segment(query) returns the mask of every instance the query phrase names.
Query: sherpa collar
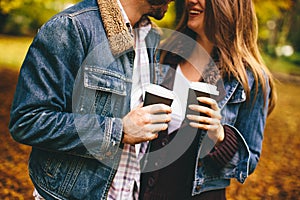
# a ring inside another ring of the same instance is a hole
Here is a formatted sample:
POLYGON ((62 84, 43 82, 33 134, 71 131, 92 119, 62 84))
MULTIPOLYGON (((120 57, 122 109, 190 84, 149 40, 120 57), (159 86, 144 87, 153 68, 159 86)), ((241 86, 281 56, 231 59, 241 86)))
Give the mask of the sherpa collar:
POLYGON ((118 5, 117 0, 97 0, 100 11, 100 12, 104 25, 112 53, 115 56, 119 55, 133 47, 134 43, 134 40, 129 31, 122 16, 121 11, 118 5))

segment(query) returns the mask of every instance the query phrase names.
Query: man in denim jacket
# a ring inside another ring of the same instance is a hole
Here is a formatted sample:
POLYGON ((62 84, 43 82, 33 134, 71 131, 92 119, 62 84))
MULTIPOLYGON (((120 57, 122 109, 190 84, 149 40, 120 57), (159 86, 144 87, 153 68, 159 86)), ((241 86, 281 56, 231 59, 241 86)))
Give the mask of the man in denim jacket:
MULTIPOLYGON (((85 0, 55 16, 41 28, 32 43, 21 69, 11 112, 10 130, 13 137, 18 142, 32 146, 32 150, 29 162, 29 173, 35 187, 39 194, 46 199, 107 199, 107 195, 119 164, 123 143, 134 144, 154 139, 159 131, 166 129, 169 115, 161 114, 152 121, 146 119, 153 119, 155 113, 170 112, 170 107, 161 105, 146 108, 138 107, 130 111, 130 101, 132 82, 133 58, 129 52, 133 50, 133 40, 132 35, 124 21, 116 0, 85 0)), ((144 16, 148 15, 158 19, 163 17, 170 0, 119 0, 128 16, 132 27, 144 16)), ((158 31, 152 28, 145 38, 149 60, 150 80, 153 84, 160 78, 158 67, 154 58, 154 53, 159 41, 158 31)))

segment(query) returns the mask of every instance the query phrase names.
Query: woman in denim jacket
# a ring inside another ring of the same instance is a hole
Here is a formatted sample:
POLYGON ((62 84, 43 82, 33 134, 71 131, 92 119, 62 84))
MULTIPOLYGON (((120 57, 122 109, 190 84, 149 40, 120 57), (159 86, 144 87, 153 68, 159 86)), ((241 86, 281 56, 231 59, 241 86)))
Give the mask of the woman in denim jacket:
MULTIPOLYGON (((168 131, 168 134, 161 133, 158 139, 151 141, 150 152, 145 163, 144 173, 142 174, 140 199, 146 200, 151 199, 225 199, 225 189, 230 183, 230 178, 235 178, 242 183, 254 170, 258 163, 261 152, 263 136, 267 115, 271 112, 275 104, 276 97, 272 77, 269 71, 263 63, 257 44, 257 22, 252 1, 248 0, 186 0, 185 12, 175 33, 162 45, 161 62, 170 66, 169 75, 172 83, 162 83, 176 92, 181 97, 188 88, 183 88, 184 82, 195 82, 202 81, 216 86, 219 92, 219 97, 204 97, 196 99, 209 107, 197 105, 187 105, 186 112, 190 109, 198 113, 204 113, 206 116, 192 114, 182 118, 177 130, 168 131), (182 142, 188 137, 193 139, 189 142, 182 142), (177 153, 178 149, 182 149, 182 155, 177 153), (160 155, 155 155, 155 151, 160 151, 160 155), (174 154, 179 155, 171 161, 174 154), (212 57, 206 56, 205 51, 212 57), (184 149, 188 143, 189 147, 184 149)), ((172 128, 172 122, 179 117, 174 116, 169 124, 169 129, 172 128)), ((172 109, 172 116, 176 109, 172 109)))

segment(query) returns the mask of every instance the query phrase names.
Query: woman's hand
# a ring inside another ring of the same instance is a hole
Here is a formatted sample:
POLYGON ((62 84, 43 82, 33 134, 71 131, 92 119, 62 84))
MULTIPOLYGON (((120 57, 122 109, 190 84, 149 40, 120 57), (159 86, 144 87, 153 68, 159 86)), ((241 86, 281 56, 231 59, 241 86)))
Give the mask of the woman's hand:
POLYGON ((197 100, 202 103, 207 105, 208 106, 194 105, 189 105, 189 108, 194 111, 202 113, 200 115, 187 115, 187 118, 193 122, 190 122, 190 126, 201 129, 206 130, 208 133, 209 138, 218 143, 222 142, 224 139, 224 130, 222 125, 221 124, 221 119, 222 117, 220 113, 220 108, 219 108, 217 103, 214 99, 206 97, 198 97, 197 100), (203 116, 204 113, 207 116, 203 116))

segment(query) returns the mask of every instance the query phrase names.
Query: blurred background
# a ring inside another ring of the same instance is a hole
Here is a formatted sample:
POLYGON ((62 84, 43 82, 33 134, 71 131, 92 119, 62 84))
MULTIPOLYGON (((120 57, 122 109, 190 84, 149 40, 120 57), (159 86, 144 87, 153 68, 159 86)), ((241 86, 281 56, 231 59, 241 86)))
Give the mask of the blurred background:
MULTIPOLYGON (((259 43, 265 62, 277 79, 276 83, 278 91, 278 104, 274 111, 267 120, 266 128, 261 159, 256 170, 243 185, 233 180, 227 191, 228 199, 244 200, 270 199, 300 199, 300 174, 299 170, 300 164, 300 121, 300 44, 300 0, 254 0, 259 24, 259 43)), ((29 178, 27 166, 30 147, 16 143, 11 137, 8 130, 9 113, 19 70, 31 42, 39 27, 55 14, 79 1, 77 0, 0 0, 0 145, 0 199, 8 200, 15 199, 32 199, 32 185, 29 178)), ((160 27, 174 29, 182 13, 183 0, 176 0, 170 7, 164 19, 156 22, 160 27)))

